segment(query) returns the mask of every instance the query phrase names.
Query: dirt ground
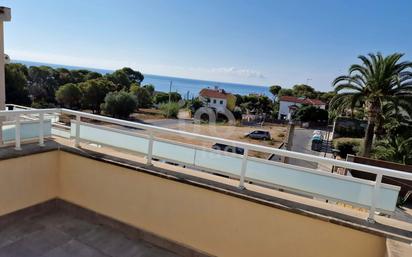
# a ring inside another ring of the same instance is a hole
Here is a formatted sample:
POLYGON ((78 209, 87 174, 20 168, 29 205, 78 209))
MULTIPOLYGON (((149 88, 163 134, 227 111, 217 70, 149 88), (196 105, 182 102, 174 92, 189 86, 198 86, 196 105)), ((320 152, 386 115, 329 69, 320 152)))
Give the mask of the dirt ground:
POLYGON ((141 121, 147 122, 152 121, 165 119, 164 115, 162 114, 160 110, 152 108, 148 109, 142 108, 141 107, 138 111, 130 115, 130 119, 132 120, 141 121))
MULTIPOLYGON (((169 128, 200 134, 205 135, 227 139, 239 141, 266 146, 277 148, 280 146, 283 141, 286 134, 286 128, 278 125, 271 125, 260 127, 237 126, 221 125, 195 124, 189 123, 182 123, 169 126, 167 127, 169 128), (256 140, 245 137, 245 134, 257 129, 262 130, 266 130, 270 132, 272 140, 256 140)), ((215 143, 207 141, 191 138, 162 133, 157 133, 155 136, 171 140, 173 140, 210 148, 215 143)), ((251 151, 249 155, 262 158, 267 158, 269 154, 251 151)))

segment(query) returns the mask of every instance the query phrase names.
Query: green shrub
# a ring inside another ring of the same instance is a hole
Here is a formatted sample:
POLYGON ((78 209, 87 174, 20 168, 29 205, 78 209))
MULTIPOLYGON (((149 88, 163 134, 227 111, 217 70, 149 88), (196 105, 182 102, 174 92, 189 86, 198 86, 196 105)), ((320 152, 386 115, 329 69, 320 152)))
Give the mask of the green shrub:
POLYGON ((344 159, 346 159, 347 155, 350 154, 356 154, 358 153, 361 146, 362 139, 352 138, 339 138, 333 140, 333 145, 335 149, 339 150, 339 156, 344 159))
MULTIPOLYGON (((169 102, 169 93, 159 92, 157 93, 155 93, 153 101, 156 104, 160 104, 169 102)), ((170 101, 173 102, 177 102, 182 99, 181 95, 179 93, 175 92, 171 92, 170 95, 170 101)))
POLYGON ((123 90, 117 91, 108 93, 105 98, 103 105, 102 103, 102 108, 106 114, 110 115, 114 117, 124 118, 128 118, 131 113, 137 108, 137 100, 136 96, 123 90))
POLYGON ((163 115, 168 118, 177 118, 179 111, 180 107, 178 103, 174 102, 169 102, 171 103, 165 103, 160 105, 159 108, 161 110, 163 115))

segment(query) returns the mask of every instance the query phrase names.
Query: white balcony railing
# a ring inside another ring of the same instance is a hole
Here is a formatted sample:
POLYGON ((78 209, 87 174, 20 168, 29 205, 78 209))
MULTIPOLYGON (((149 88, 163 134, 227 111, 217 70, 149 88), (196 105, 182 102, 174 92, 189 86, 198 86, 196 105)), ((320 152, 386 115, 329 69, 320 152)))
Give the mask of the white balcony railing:
POLYGON ((246 181, 277 188, 283 188, 313 197, 317 197, 344 202, 369 209, 368 221, 374 221, 375 210, 391 214, 395 209, 400 187, 381 183, 383 176, 412 180, 412 174, 394 170, 327 158, 242 142, 149 125, 65 109, 31 109, 16 108, 10 111, 0 111, 0 117, 7 117, 7 123, 3 127, 3 141, 14 142, 16 151, 21 149, 21 140, 38 139, 40 146, 44 145, 44 136, 62 136, 74 139, 75 146, 79 147, 81 141, 92 142, 111 147, 119 148, 138 153, 145 156, 149 166, 154 158, 184 165, 195 169, 224 175, 239 179, 239 187, 244 188, 246 181), (317 170, 290 165, 249 156, 251 150, 292 158, 367 172, 376 174, 376 181, 370 181, 317 170), (156 133, 165 133, 173 135, 243 148, 243 155, 225 152, 177 141, 166 140, 155 136, 156 133), (57 117, 61 114, 72 116, 76 118, 70 121, 70 126, 59 123, 57 117), (107 124, 115 124, 121 128, 114 128, 107 124), (96 125, 92 120, 106 123, 96 125))

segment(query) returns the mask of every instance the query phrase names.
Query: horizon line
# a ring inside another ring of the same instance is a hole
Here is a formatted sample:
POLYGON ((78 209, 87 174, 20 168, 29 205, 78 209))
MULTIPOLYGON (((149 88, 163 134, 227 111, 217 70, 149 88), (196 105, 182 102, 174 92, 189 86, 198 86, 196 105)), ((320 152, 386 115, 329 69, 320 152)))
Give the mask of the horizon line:
MULTIPOLYGON (((268 88, 271 86, 269 85, 265 85, 249 84, 234 82, 217 81, 213 80, 207 80, 194 78, 186 77, 180 77, 172 75, 162 75, 158 74, 144 73, 142 72, 143 75, 155 76, 162 77, 166 77, 178 79, 191 80, 196 80, 202 82, 214 83, 221 84, 228 84, 244 86, 252 86, 259 87, 268 88)), ((55 66, 59 66, 63 68, 72 67, 70 68, 76 69, 101 70, 107 71, 107 73, 116 71, 114 70, 116 69, 101 68, 95 67, 88 67, 73 65, 57 63, 41 62, 42 61, 31 60, 11 59, 10 63, 29 62, 41 64, 46 64, 43 66, 51 65, 55 66)), ((128 67, 129 66, 125 66, 121 68, 128 67)), ((104 73, 98 72, 102 74, 104 73)))

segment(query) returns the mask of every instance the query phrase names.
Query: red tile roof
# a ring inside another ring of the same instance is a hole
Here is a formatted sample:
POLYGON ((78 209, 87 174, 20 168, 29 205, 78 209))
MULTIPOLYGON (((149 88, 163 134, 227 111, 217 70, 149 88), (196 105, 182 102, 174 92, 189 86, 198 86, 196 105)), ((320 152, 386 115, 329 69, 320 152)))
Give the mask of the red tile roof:
POLYGON ((221 89, 215 90, 217 89, 211 89, 205 88, 200 91, 199 95, 203 97, 212 98, 227 99, 228 96, 232 94, 228 93, 221 89))
POLYGON ((318 99, 303 98, 299 98, 294 96, 281 96, 280 99, 280 101, 283 101, 297 103, 311 105, 318 105, 316 106, 322 105, 326 105, 325 103, 318 99))

